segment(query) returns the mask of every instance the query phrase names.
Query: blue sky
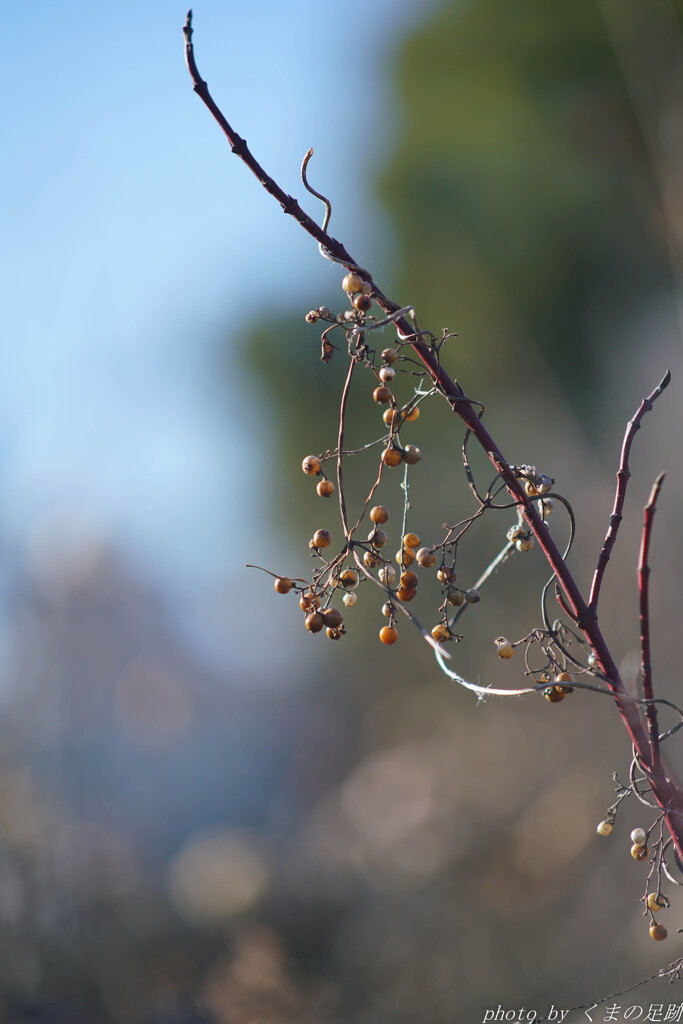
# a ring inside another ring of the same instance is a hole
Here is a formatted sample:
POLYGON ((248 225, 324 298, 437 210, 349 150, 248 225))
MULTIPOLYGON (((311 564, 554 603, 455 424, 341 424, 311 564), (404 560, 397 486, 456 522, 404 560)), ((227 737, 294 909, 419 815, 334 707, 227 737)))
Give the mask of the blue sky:
MULTIPOLYGON (((239 496, 258 491, 266 429, 257 396, 247 397, 237 379, 227 415, 212 385, 215 355, 230 315, 235 346, 255 313, 301 296, 303 305, 333 270, 231 154, 218 128, 191 89, 181 50, 185 7, 165 2, 74 3, 27 3, 13 7, 3 89, 4 156, 0 168, 4 213, 2 264, 4 322, 0 384, 0 536, 18 559, 66 558, 88 538, 102 539, 125 552, 171 599, 193 639, 221 659, 244 624, 236 613, 228 634, 219 624, 226 588, 245 585, 241 567, 257 527, 239 496), (237 560, 230 539, 238 535, 242 549, 237 560)), ((316 147, 310 177, 335 200, 336 232, 365 260, 381 254, 388 231, 372 208, 367 175, 382 159, 382 143, 391 137, 392 109, 385 73, 394 43, 426 10, 417 0, 377 0, 352 19, 345 5, 299 0, 289 4, 230 5, 209 0, 193 7, 198 67, 231 122, 286 190, 299 193, 298 167, 308 146, 316 147)))

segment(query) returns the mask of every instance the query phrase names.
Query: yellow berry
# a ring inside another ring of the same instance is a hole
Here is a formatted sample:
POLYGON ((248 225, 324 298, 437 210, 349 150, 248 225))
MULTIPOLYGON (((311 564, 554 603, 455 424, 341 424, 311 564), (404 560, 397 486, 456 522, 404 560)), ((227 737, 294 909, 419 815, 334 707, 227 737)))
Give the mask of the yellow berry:
POLYGON ((647 899, 647 905, 649 910, 654 913, 666 908, 667 904, 663 897, 659 894, 655 893, 649 893, 647 899))
POLYGON ((597 834, 602 836, 606 836, 610 835, 613 830, 613 824, 610 820, 606 819, 599 823, 596 829, 597 834))
POLYGON ((382 560, 380 556, 371 551, 365 551, 363 558, 364 563, 367 568, 377 568, 382 565, 382 560))
POLYGON ((317 494, 322 497, 330 497, 334 492, 335 488, 332 481, 325 479, 319 482, 316 486, 317 494))
POLYGON ((349 273, 343 278, 342 285, 343 290, 350 294, 354 294, 361 291, 363 285, 363 281, 361 277, 354 273, 349 273))
POLYGON ((420 410, 418 406, 414 406, 405 413, 405 417, 406 421, 411 422, 415 421, 420 415, 420 410))
POLYGON ((667 929, 662 925, 653 923, 649 929, 649 933, 652 939, 656 941, 662 941, 666 939, 668 934, 667 929))
POLYGON ((302 470, 307 475, 317 475, 320 471, 321 465, 320 460, 317 456, 309 455, 304 458, 302 462, 302 470))
POLYGON ((444 623, 440 623, 431 630, 431 635, 433 639, 439 643, 444 642, 450 639, 452 635, 448 626, 444 623))
POLYGON ((496 646, 496 652, 499 657, 503 659, 509 659, 513 657, 515 652, 512 644, 504 638, 496 638, 494 642, 496 646))
POLYGON ((423 547, 416 551, 416 559, 419 565, 426 568, 432 568, 436 563, 436 556, 433 550, 427 547, 423 547))
POLYGON ((634 843, 631 849, 631 856, 638 861, 644 861, 649 855, 649 850, 647 845, 637 844, 634 843))

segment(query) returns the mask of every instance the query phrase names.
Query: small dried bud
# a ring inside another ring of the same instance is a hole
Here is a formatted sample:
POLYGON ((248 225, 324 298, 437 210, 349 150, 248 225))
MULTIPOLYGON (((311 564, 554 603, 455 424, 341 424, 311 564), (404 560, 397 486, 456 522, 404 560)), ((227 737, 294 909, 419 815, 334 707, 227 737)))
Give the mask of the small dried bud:
POLYGON ((509 541, 514 542, 524 537, 526 533, 525 529, 521 525, 517 524, 508 529, 506 535, 509 541))
POLYGON ((312 310, 307 313, 305 317, 305 321, 310 324, 316 323, 320 318, 320 316, 317 310, 312 310))

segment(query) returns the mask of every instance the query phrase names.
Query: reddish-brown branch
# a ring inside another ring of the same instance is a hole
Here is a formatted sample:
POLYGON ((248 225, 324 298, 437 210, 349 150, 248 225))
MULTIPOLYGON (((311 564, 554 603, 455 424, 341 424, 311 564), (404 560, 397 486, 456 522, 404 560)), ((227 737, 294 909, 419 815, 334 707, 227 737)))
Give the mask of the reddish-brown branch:
MULTIPOLYGON (((564 597, 564 606, 594 652, 600 670, 614 696, 616 704, 643 770, 647 772, 655 799, 664 812, 679 857, 683 862, 683 793, 666 775, 660 763, 653 766, 648 735, 638 706, 627 694, 616 665, 598 625, 595 607, 586 603, 546 525, 515 474, 483 424, 477 411, 461 387, 443 370, 434 351, 422 341, 418 325, 399 315, 394 321, 401 339, 409 343, 428 371, 435 386, 447 399, 453 410, 465 423, 488 456, 515 502, 520 505, 522 514, 554 573, 564 597)), ((372 286, 374 299, 387 314, 395 314, 402 308, 384 295, 368 272, 361 268, 342 245, 319 226, 303 211, 298 202, 284 192, 254 158, 243 139, 235 133, 211 97, 207 86, 199 74, 194 58, 190 10, 184 26, 186 60, 195 90, 212 114, 227 137, 232 149, 280 204, 319 244, 330 258, 350 269, 356 269, 372 286)), ((638 429, 640 419, 647 409, 643 409, 633 418, 637 421, 632 433, 638 429)), ((657 392, 669 383, 668 373, 657 392)))
POLYGON ((643 400, 639 408, 627 426, 622 446, 614 504, 607 533, 597 562, 588 603, 591 610, 597 613, 597 606, 601 587, 608 561, 615 543, 618 530, 622 519, 627 487, 630 476, 629 459, 631 446, 636 433, 640 428, 641 422, 645 414, 652 409, 654 403, 671 381, 671 375, 668 370, 663 379, 650 395, 643 400))
POLYGON ((655 481, 645 508, 638 565, 638 578, 641 656, 641 680, 643 696, 648 702, 645 707, 651 754, 651 763, 654 768, 660 763, 658 719, 653 691, 650 638, 649 599, 649 568, 648 557, 657 500, 662 486, 665 474, 661 473, 655 481))

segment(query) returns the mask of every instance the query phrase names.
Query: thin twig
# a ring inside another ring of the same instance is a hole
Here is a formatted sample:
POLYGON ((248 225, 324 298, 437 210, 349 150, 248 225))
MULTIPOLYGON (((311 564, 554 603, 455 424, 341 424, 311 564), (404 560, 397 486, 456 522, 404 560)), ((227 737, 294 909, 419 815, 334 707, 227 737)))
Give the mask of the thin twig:
POLYGON ((614 504, 606 537, 599 555, 593 579, 588 603, 591 610, 597 613, 597 608, 601 586, 609 559, 616 540, 617 533, 622 519, 627 487, 630 477, 629 458, 631 446, 636 432, 640 429, 641 421, 645 414, 652 409, 654 403, 670 383, 671 375, 668 369, 663 379, 650 395, 643 400, 639 408, 627 426, 622 446, 614 504))
POLYGON ((657 500, 662 486, 665 474, 661 473, 654 482, 648 501, 644 509, 644 516, 638 565, 638 577, 641 657, 641 679, 643 696, 647 701, 645 712, 650 744, 652 767, 658 765, 660 757, 659 742, 659 732, 656 706, 653 700, 653 692, 650 635, 649 600, 649 577, 650 573, 648 557, 657 500))

